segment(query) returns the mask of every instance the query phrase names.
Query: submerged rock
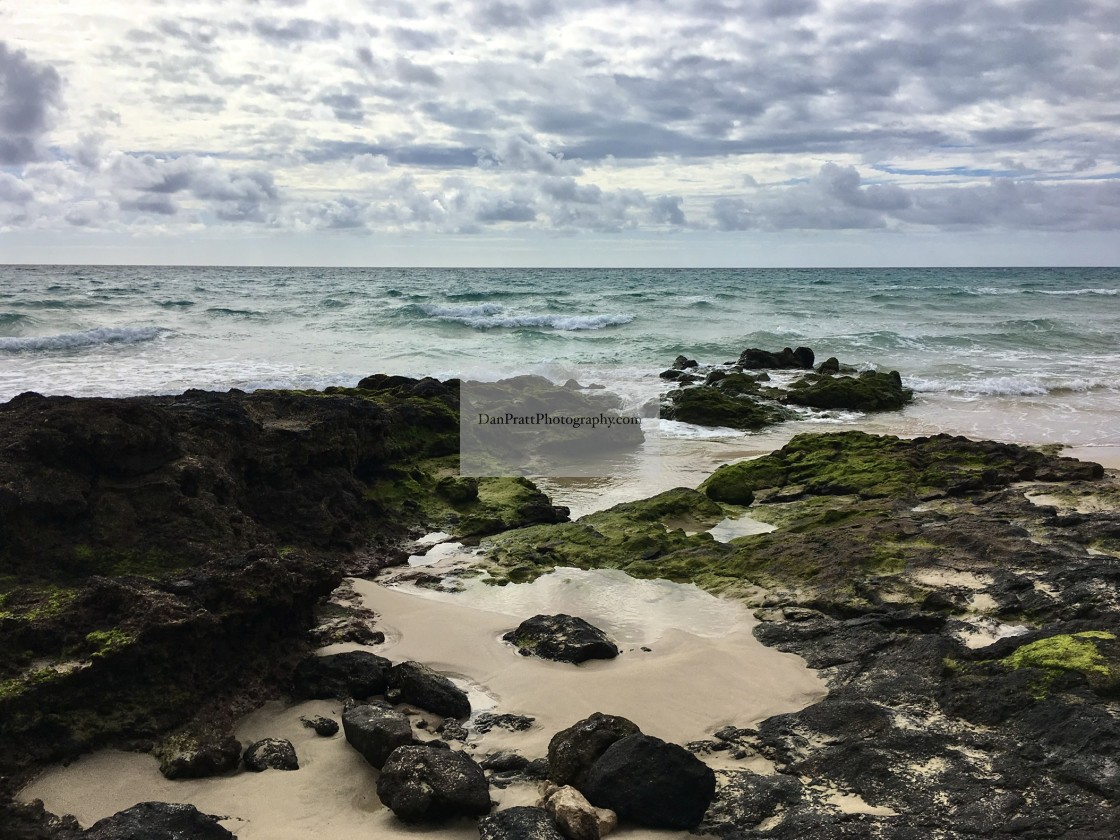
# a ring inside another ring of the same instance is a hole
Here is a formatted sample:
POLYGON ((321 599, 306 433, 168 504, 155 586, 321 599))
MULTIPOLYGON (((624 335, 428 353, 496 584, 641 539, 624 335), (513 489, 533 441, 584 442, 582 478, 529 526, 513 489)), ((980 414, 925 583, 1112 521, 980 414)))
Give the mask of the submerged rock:
POLYGON ((444 717, 459 718, 470 717, 471 707, 467 694, 453 683, 449 678, 418 662, 408 661, 392 667, 388 674, 388 686, 397 693, 399 701, 409 703, 444 717))
POLYGON ((236 836, 220 825, 217 818, 200 812, 193 805, 158 802, 143 802, 93 824, 82 836, 86 840, 236 840, 236 836))
POLYGON ((615 811, 620 818, 655 828, 692 829, 700 823, 715 793, 716 785, 714 771, 682 747, 648 735, 631 734, 611 744, 593 764, 581 789, 593 805, 615 811))
POLYGON ((543 808, 528 806, 515 806, 497 812, 480 820, 479 831, 481 840, 564 840, 564 836, 560 833, 547 812, 543 808))
POLYGON ((570 785, 582 790, 591 767, 604 752, 617 741, 627 736, 640 733, 638 726, 626 718, 596 712, 589 717, 554 735, 550 741, 547 754, 550 780, 561 786, 570 785))
POLYGON ((243 757, 243 761, 247 770, 254 772, 261 772, 268 769, 290 771, 299 769, 299 764, 295 750, 291 742, 285 739, 269 738, 252 743, 246 750, 243 757))
POLYGON ((377 782, 377 794, 381 801, 400 818, 406 821, 431 821, 460 816, 479 816, 489 813, 491 806, 488 783, 482 770, 470 757, 461 752, 417 746, 403 746, 394 751, 385 764, 377 782))
POLYGON ((549 615, 539 614, 523 621, 516 629, 505 634, 502 639, 518 647, 521 653, 551 660, 577 664, 592 659, 612 659, 618 655, 617 646, 603 631, 581 618, 563 614, 549 615))
POLYGON ((381 769, 389 757, 396 749, 413 743, 413 733, 408 719, 403 713, 373 705, 357 705, 343 712, 343 727, 347 741, 375 768, 381 769))

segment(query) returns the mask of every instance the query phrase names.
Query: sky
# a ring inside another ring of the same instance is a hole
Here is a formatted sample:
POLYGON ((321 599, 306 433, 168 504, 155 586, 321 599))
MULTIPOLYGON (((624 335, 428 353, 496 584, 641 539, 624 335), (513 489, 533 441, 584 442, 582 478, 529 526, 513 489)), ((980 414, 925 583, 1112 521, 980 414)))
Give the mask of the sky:
POLYGON ((0 262, 360 265, 1119 265, 1120 251, 1120 5, 1111 0, 462 0, 0 0, 0 262))

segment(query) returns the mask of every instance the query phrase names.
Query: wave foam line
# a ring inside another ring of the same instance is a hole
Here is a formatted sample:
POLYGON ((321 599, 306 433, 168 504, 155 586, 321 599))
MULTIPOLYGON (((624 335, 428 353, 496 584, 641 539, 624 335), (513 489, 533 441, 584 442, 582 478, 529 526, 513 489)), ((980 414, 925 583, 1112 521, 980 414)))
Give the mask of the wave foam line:
POLYGON ((66 333, 50 336, 0 338, 0 351, 11 352, 25 352, 78 349, 103 345, 140 343, 155 339, 167 330, 159 327, 119 328, 104 327, 78 332, 66 333))
POLYGON ((629 323, 635 319, 633 314, 572 315, 554 314, 505 314, 502 306, 495 304, 483 304, 472 306, 444 307, 425 307, 424 311, 433 318, 462 324, 480 330, 499 328, 515 329, 534 328, 550 328, 564 331, 595 330, 629 323))
POLYGON ((1036 378, 1006 376, 1008 377, 992 377, 975 380, 947 380, 927 379, 907 380, 906 385, 918 393, 949 393, 982 396, 1041 396, 1107 390, 1115 388, 1114 384, 1100 380, 1082 379, 1075 379, 1064 382, 1048 384, 1036 378))

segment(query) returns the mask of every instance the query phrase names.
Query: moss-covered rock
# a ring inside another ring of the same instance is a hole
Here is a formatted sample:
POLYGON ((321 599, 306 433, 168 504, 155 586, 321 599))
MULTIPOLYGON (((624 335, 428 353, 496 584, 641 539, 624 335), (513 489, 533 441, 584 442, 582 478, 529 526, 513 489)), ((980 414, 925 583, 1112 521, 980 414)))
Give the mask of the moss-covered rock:
POLYGON ((702 484, 700 489, 719 502, 774 488, 797 488, 798 495, 857 495, 864 498, 925 499, 1009 486, 1014 481, 1090 479, 1104 475, 1100 465, 1052 456, 1020 446, 944 435, 910 440, 853 431, 829 434, 795 436, 783 449, 758 459, 722 466, 702 484))
POLYGON ((738 388, 722 385, 730 376, 710 387, 704 386, 683 388, 669 393, 661 411, 661 418, 700 425, 732 428, 751 431, 767 427, 792 416, 788 411, 773 403, 760 401, 748 395, 757 391, 757 385, 752 379, 750 388, 740 383, 738 388))
POLYGON ((913 391, 903 387, 899 372, 864 371, 857 376, 836 376, 825 374, 809 374, 791 385, 786 398, 787 403, 821 409, 837 409, 870 412, 897 410, 902 408, 913 399, 913 391))
POLYGON ((1044 694, 1061 672, 1074 672, 1083 676, 1096 691, 1111 695, 1120 690, 1120 645, 1116 645, 1117 635, 1108 631, 1093 630, 1067 634, 1059 634, 1025 644, 999 661, 1006 667, 1014 669, 1031 668, 1043 673, 1035 688, 1037 694, 1044 694))

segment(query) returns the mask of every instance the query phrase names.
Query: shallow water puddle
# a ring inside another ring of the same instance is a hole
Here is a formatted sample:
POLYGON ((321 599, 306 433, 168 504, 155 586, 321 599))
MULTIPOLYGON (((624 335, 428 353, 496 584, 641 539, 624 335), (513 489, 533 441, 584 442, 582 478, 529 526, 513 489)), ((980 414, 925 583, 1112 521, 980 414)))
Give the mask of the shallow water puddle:
POLYGON ((715 540, 725 543, 739 537, 768 533, 777 530, 777 526, 754 519, 747 514, 734 519, 725 518, 708 530, 715 540))

